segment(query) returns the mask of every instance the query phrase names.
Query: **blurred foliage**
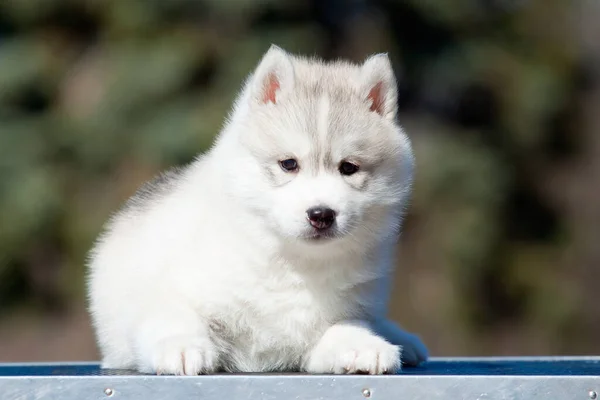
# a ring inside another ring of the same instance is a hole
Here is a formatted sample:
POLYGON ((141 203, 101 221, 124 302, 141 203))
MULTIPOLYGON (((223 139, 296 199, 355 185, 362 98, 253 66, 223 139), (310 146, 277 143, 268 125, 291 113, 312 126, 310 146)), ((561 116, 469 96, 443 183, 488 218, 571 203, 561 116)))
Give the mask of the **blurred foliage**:
POLYGON ((583 236, 599 233, 583 218, 575 218, 574 208, 594 206, 595 198, 578 196, 577 185, 566 188, 552 177, 560 172, 567 181, 582 172, 568 167, 583 159, 590 135, 581 126, 581 107, 589 78, 577 41, 573 17, 578 3, 555 0, 376 0, 280 0, 6 0, 0 3, 0 314, 9 315, 24 309, 61 315, 84 305, 83 281, 85 256, 105 220, 142 182, 168 166, 186 162, 211 145, 243 81, 271 42, 294 52, 360 61, 373 52, 388 51, 399 78, 401 120, 414 141, 418 159, 417 183, 403 238, 392 315, 424 336, 436 354, 571 353, 600 351, 595 339, 600 333, 600 316, 586 285, 600 256, 593 252, 595 236, 589 246, 577 245, 583 236))

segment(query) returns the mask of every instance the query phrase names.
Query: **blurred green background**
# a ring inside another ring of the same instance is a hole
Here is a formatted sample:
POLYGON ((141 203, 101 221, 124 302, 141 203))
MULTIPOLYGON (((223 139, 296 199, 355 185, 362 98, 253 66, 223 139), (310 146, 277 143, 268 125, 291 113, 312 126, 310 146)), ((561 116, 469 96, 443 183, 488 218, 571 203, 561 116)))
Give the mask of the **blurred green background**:
POLYGON ((0 361, 95 360, 97 355, 86 311, 83 282, 85 255, 109 215, 147 179, 168 166, 186 162, 208 147, 219 129, 242 82, 272 42, 293 52, 360 61, 373 52, 388 51, 399 79, 401 121, 414 142, 418 165, 415 193, 402 239, 391 314, 398 322, 421 335, 435 356, 492 355, 600 354, 600 312, 596 290, 600 275, 600 93, 598 79, 600 3, 595 1, 525 0, 330 0, 0 0, 0 361))

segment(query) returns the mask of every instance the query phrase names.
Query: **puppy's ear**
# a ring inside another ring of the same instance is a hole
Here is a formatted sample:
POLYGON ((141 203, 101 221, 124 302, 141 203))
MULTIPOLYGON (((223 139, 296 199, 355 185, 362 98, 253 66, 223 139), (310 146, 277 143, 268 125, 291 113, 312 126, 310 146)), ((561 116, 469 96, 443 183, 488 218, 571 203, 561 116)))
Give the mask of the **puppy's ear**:
POLYGON ((375 112, 388 119, 395 119, 397 111, 397 84, 391 64, 387 54, 383 53, 374 55, 366 59, 362 67, 361 76, 361 93, 368 102, 371 111, 375 112))
POLYGON ((276 45, 272 45, 262 58, 251 79, 251 101, 261 104, 271 103, 276 104, 293 90, 294 82, 294 71, 290 55, 282 49, 276 45))

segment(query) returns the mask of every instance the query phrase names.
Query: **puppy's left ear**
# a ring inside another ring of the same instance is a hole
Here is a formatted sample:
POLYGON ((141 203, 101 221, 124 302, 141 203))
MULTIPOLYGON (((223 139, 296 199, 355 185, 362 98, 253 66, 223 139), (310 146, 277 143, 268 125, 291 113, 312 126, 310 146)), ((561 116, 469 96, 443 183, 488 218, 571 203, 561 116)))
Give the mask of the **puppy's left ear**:
POLYGON ((388 119, 392 120, 396 117, 397 109, 397 86, 395 76, 387 53, 380 53, 367 58, 362 67, 361 76, 361 91, 368 103, 372 112, 375 112, 388 119))
POLYGON ((271 103, 276 104, 293 90, 294 84, 294 69, 292 64, 290 55, 281 48, 275 45, 272 45, 263 57, 253 74, 251 84, 251 100, 262 104, 266 104, 271 103))

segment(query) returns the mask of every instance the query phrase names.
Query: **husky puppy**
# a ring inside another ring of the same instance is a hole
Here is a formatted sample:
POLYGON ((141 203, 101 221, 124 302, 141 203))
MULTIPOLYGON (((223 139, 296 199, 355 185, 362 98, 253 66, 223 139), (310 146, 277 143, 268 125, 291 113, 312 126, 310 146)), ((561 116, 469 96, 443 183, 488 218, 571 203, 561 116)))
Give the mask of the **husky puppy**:
POLYGON ((185 375, 227 371, 236 372, 301 371, 311 373, 394 373, 405 363, 415 365, 427 359, 427 350, 419 339, 386 319, 395 248, 406 203, 410 196, 414 162, 410 142, 396 121, 397 85, 387 54, 375 54, 359 65, 341 61, 331 63, 295 56, 273 45, 247 80, 214 146, 187 166, 161 175, 141 188, 109 222, 90 253, 88 282, 90 311, 104 367, 136 369, 140 372, 185 375))

